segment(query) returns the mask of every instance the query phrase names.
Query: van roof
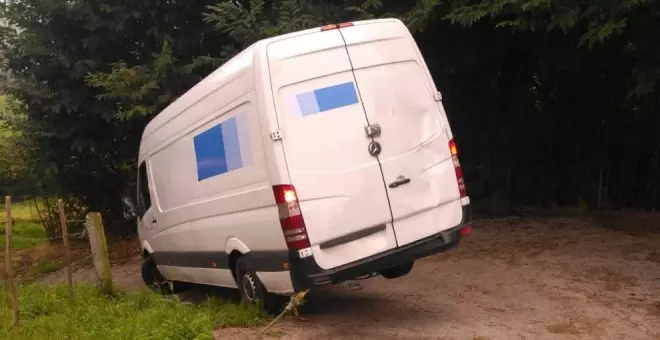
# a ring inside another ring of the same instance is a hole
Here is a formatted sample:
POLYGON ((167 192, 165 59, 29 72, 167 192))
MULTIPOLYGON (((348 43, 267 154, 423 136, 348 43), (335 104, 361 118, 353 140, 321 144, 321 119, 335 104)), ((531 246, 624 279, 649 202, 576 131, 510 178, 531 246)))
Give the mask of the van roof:
MULTIPOLYGON (((319 27, 308 29, 285 34, 257 41, 242 51, 208 75, 182 95, 171 103, 163 110, 155 116, 146 126, 142 135, 142 141, 165 124, 214 91, 221 85, 227 83, 253 65, 255 53, 259 52, 274 41, 285 39, 314 32, 318 32, 319 27)), ((353 24, 358 25, 392 21, 399 21, 398 19, 388 18, 383 19, 377 19, 354 21, 353 24)))

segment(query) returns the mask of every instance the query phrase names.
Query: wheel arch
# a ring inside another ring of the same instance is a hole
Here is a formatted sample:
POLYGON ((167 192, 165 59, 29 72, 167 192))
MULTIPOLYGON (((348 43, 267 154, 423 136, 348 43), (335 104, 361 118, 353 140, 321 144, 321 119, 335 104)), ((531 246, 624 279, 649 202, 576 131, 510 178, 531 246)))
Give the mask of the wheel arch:
POLYGON ((154 252, 152 247, 151 246, 148 242, 148 241, 145 240, 141 242, 142 254, 143 258, 145 258, 145 259, 154 252))
POLYGON ((229 256, 228 260, 229 268, 231 271, 233 278, 237 281, 236 265, 239 259, 250 251, 246 244, 234 236, 227 239, 225 246, 226 252, 229 256))

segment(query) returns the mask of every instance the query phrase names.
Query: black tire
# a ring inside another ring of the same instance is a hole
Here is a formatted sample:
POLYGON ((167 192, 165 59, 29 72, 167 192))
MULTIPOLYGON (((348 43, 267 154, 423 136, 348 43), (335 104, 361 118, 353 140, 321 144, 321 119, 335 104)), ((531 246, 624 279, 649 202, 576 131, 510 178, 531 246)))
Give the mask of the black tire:
POLYGON ((253 270, 249 269, 245 260, 242 256, 236 263, 236 267, 235 271, 236 275, 236 280, 240 295, 242 305, 249 305, 256 304, 266 313, 272 314, 281 312, 283 305, 283 299, 277 296, 268 293, 256 274, 253 270))
POLYGON ((141 270, 143 282, 151 289, 164 295, 178 294, 188 289, 188 283, 166 280, 161 274, 156 265, 153 255, 150 255, 143 261, 141 270))
POLYGON ((401 277, 406 275, 410 273, 414 265, 414 261, 411 261, 392 267, 380 272, 380 275, 388 279, 393 279, 401 277))

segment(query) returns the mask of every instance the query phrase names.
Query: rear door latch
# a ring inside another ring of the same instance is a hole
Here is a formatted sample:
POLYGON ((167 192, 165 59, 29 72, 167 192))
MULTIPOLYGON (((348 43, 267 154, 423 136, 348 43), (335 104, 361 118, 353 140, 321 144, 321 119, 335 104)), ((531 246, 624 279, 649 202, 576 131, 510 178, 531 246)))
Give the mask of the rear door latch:
POLYGON ((378 137, 381 135, 381 128, 379 124, 375 123, 376 124, 370 124, 365 127, 365 132, 367 136, 367 137, 371 138, 378 137))

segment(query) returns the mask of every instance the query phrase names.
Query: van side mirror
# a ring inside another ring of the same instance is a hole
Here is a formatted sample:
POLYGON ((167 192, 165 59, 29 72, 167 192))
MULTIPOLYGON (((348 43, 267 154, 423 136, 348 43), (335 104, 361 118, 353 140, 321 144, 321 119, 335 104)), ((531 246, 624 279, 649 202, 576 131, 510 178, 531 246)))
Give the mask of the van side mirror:
POLYGON ((122 196, 121 200, 122 200, 123 215, 124 219, 129 220, 131 220, 137 218, 137 209, 136 205, 132 199, 126 196, 122 196))

